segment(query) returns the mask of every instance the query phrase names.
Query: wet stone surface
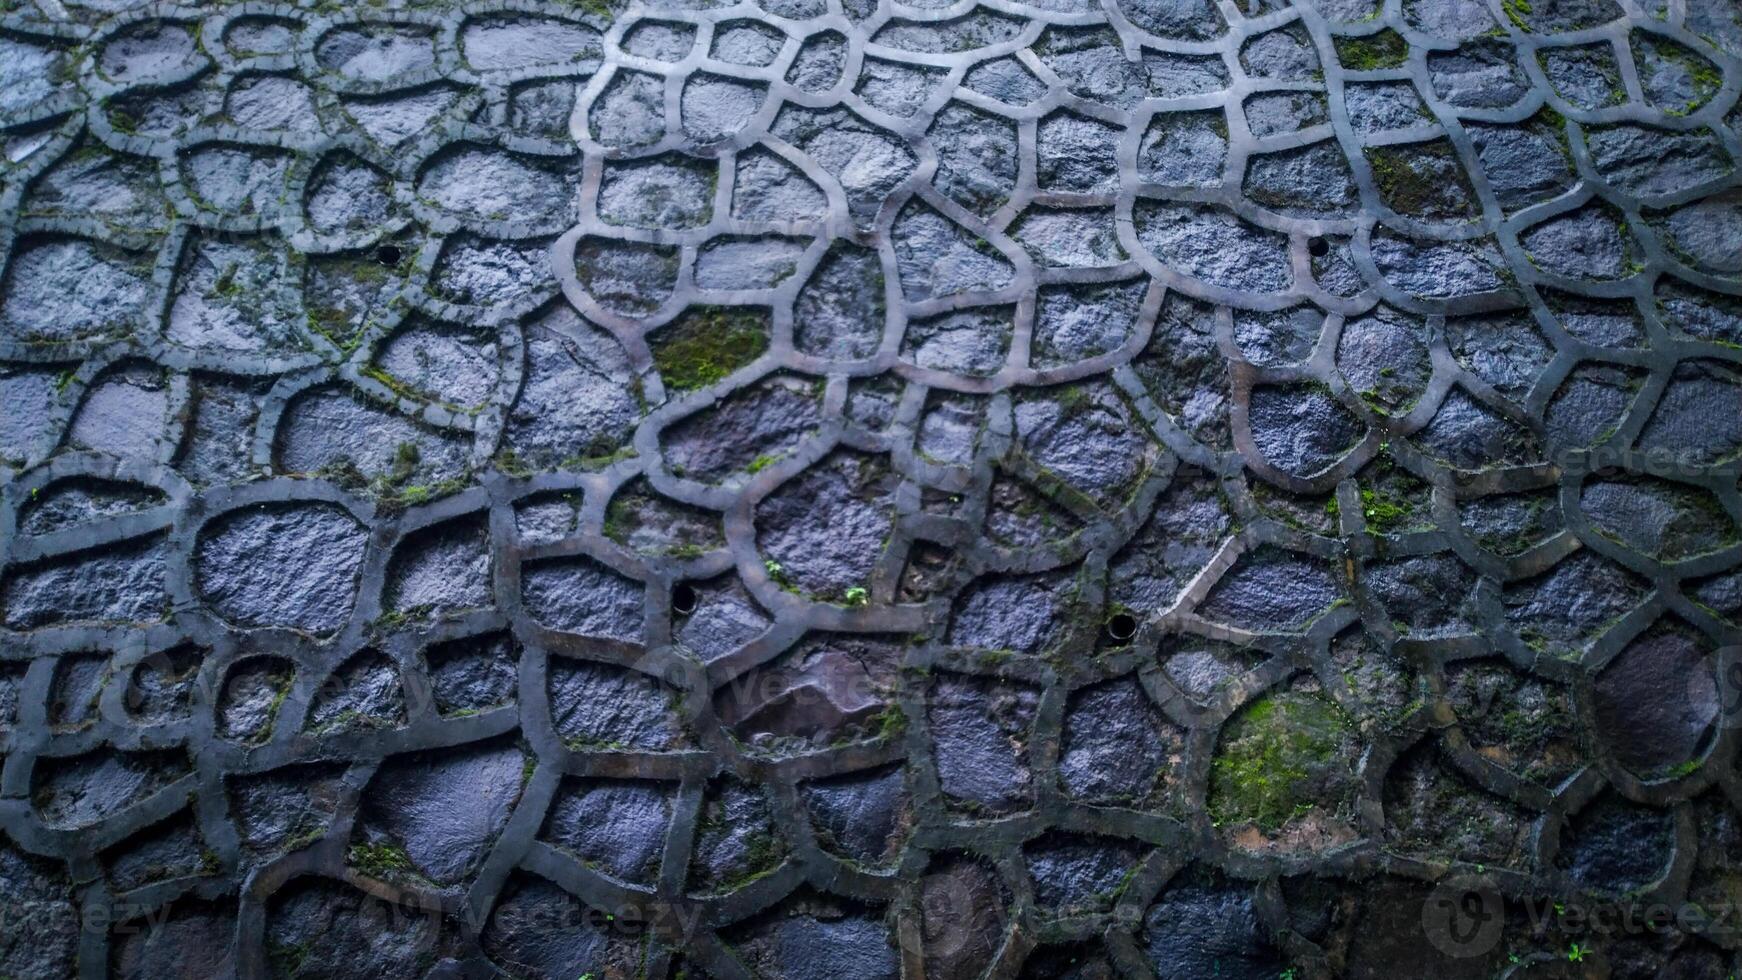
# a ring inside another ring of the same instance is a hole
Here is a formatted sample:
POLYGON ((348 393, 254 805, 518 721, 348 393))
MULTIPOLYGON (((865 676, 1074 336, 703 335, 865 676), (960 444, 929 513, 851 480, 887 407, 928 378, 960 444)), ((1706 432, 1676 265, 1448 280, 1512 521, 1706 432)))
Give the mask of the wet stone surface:
POLYGON ((1742 16, 1733 0, 587 0, 0 1, 0 978, 236 977, 1166 980, 1432 977, 1721 979, 1742 972, 1742 181, 1742 16), (1649 931, 1594 927, 1653 908, 1670 913, 1649 931))

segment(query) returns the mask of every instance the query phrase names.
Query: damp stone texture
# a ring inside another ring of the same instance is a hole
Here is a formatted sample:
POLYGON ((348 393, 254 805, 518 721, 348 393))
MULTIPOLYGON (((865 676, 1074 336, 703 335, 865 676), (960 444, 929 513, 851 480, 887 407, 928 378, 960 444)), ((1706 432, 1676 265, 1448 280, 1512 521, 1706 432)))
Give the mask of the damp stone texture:
POLYGON ((114 0, 0 0, 0 977, 780 980, 1578 978, 1722 980, 1742 968, 1742 180, 1742 8, 1733 0, 539 0, 156 4, 114 0))

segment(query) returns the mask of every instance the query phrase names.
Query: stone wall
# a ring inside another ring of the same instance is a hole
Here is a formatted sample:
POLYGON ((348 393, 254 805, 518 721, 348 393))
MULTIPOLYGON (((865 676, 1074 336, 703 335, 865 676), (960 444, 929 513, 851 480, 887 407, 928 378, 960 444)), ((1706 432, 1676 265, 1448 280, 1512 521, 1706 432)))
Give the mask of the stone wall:
POLYGON ((1742 13, 1733 0, 853 0, 136 4, 123 0, 0 0, 0 977, 158 977, 959 978, 1733 977, 1741 947, 1742 497, 1742 13))

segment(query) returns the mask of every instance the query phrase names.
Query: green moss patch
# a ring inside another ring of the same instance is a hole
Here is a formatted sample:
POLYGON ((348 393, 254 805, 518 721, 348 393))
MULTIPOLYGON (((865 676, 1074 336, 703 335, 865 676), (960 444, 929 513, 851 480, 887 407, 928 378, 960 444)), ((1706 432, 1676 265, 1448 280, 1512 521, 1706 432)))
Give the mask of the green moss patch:
POLYGON ((415 866, 403 847, 390 843, 358 843, 351 846, 347 855, 347 863, 360 874, 370 878, 383 879, 396 874, 403 874, 415 871, 415 866))
POLYGON ((655 365, 668 388, 674 391, 689 391, 712 385, 760 356, 769 346, 768 314, 751 308, 731 307, 705 307, 690 311, 670 325, 655 332, 649 340, 655 365))
POLYGON ((1437 218, 1466 218, 1475 216, 1475 193, 1452 144, 1442 139, 1436 143, 1375 147, 1365 149, 1365 156, 1374 178, 1374 184, 1385 205, 1400 215, 1437 218))
POLYGON ((1394 31, 1387 29, 1374 34, 1360 37, 1336 37, 1334 41, 1339 63, 1345 68, 1354 71, 1369 71, 1390 69, 1402 67, 1407 59, 1409 48, 1406 40, 1394 31))
POLYGON ((1259 699, 1229 721, 1211 771, 1208 806, 1216 824, 1251 824, 1268 835, 1297 816, 1309 811, 1335 793, 1348 774, 1352 760, 1344 749, 1350 722, 1339 708, 1318 694, 1287 692, 1259 699))

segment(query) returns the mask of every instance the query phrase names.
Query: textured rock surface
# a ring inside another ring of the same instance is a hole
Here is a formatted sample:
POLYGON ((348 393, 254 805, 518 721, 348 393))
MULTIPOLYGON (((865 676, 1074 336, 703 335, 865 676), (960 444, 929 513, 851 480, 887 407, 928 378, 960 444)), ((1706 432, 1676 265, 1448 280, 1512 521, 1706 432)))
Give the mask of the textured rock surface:
POLYGON ((0 1, 0 978, 128 977, 975 978, 1723 978, 1742 972, 1742 769, 1742 16, 1733 0, 392 0, 0 1))

